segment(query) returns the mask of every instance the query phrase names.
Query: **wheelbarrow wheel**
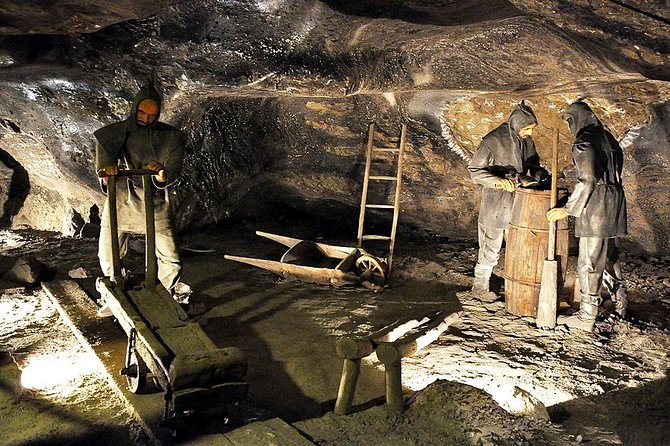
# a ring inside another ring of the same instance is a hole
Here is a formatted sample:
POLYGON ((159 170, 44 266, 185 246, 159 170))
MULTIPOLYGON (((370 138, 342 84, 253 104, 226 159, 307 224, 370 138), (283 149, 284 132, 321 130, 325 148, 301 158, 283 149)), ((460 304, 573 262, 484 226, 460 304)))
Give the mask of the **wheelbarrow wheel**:
POLYGON ((127 366, 121 370, 121 374, 126 376, 128 390, 135 394, 142 393, 146 387, 148 370, 146 364, 133 348, 128 353, 126 361, 127 366))
POLYGON ((385 277, 386 271, 385 264, 375 257, 367 254, 362 254, 356 261, 355 265, 361 276, 366 275, 371 275, 369 281, 377 285, 385 285, 385 277))

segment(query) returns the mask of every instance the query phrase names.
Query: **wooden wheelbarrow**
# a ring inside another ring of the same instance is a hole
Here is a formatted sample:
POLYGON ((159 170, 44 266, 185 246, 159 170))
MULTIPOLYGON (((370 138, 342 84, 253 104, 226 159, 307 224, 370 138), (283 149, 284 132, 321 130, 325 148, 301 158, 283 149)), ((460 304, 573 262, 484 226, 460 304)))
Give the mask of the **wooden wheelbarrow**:
POLYGON ((352 285, 363 285, 372 289, 379 289, 385 285, 387 268, 385 262, 359 248, 338 246, 263 232, 256 230, 256 234, 285 245, 288 249, 278 261, 239 256, 225 255, 226 259, 252 265, 281 275, 288 278, 292 278, 307 282, 337 286, 352 285))

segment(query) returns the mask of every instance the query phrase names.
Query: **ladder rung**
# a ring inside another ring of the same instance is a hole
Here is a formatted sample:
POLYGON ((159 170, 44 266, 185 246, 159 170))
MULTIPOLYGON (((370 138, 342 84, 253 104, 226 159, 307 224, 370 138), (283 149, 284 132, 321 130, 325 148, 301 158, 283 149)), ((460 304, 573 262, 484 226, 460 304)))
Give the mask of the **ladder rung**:
POLYGON ((388 236, 378 235, 364 235, 362 236, 363 240, 389 240, 392 238, 388 236))
POLYGON ((369 176, 369 179, 373 180, 392 181, 396 181, 397 179, 397 177, 393 176, 369 176))
POLYGON ((368 204, 367 203, 366 208, 387 209, 394 209, 394 205, 378 204, 368 204))
POLYGON ((385 152, 398 153, 400 150, 397 148, 375 148, 374 147, 373 152, 385 152))

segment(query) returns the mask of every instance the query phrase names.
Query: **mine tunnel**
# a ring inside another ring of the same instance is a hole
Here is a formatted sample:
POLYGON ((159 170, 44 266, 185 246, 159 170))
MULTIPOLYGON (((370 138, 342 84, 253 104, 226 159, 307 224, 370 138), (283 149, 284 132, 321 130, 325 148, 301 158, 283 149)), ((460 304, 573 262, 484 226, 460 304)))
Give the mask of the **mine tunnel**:
POLYGON ((469 445, 668 444, 670 320, 670 150, 670 4, 665 0, 462 0, 174 0, 30 2, 3 0, 0 15, 0 444, 469 445))

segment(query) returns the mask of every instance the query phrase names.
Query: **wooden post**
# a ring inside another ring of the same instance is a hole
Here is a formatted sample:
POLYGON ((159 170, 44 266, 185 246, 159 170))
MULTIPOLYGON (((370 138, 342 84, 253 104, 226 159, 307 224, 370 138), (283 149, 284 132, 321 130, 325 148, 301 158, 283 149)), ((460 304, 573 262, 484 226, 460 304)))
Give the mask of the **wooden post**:
MULTIPOLYGON (((556 325, 558 300, 558 263, 555 258, 556 248, 556 236, 557 222, 549 222, 548 245, 548 253, 547 258, 544 262, 541 281, 536 320, 537 327, 554 329, 556 325)), ((553 136, 552 167, 552 174, 550 208, 552 209, 556 206, 557 200, 558 155, 558 147, 559 131, 556 127, 553 136)))
POLYGON ((401 377, 401 354, 393 343, 384 343, 379 346, 376 351, 379 359, 384 365, 385 369, 385 379, 386 407, 389 412, 395 414, 402 413, 404 405, 403 399, 401 377))
POLYGON ((360 373, 361 365, 361 359, 344 359, 343 369, 336 402, 334 412, 337 415, 346 415, 350 413, 354 397, 358 377, 360 373))
POLYGON ((151 175, 145 174, 142 177, 144 193, 145 215, 146 226, 145 237, 145 253, 146 265, 145 288, 152 289, 157 286, 157 264, 155 240, 155 220, 153 194, 153 185, 151 179, 151 175))
POLYGON ((117 209, 116 206, 116 182, 117 176, 113 175, 107 177, 107 203, 109 218, 109 223, 111 246, 112 265, 113 269, 112 277, 110 278, 112 282, 116 282, 120 274, 119 244, 118 235, 117 209))

